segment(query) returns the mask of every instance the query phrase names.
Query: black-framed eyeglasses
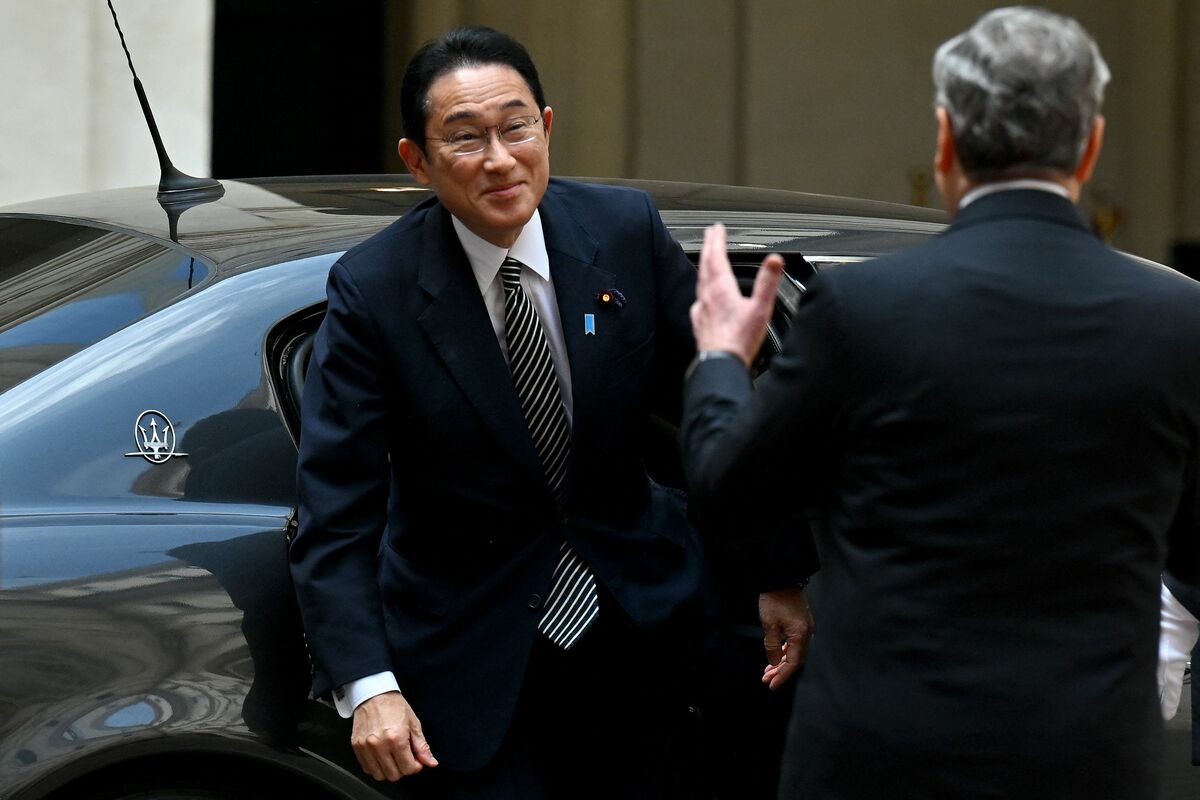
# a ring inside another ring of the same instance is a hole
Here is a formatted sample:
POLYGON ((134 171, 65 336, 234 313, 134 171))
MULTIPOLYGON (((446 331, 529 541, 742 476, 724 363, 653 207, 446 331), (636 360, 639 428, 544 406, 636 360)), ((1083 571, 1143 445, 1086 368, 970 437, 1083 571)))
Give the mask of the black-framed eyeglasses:
POLYGON ((481 153, 486 150, 488 142, 488 130, 495 130, 499 141, 510 148, 532 141, 538 137, 538 124, 542 119, 540 115, 512 117, 494 126, 466 126, 455 129, 439 140, 456 156, 467 156, 481 153))

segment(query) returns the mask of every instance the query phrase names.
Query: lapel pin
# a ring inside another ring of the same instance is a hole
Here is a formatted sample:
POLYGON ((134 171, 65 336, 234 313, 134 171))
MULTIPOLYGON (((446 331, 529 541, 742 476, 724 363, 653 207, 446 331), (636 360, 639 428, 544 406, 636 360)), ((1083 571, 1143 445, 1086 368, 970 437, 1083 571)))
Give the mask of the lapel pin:
POLYGON ((596 293, 596 300, 601 307, 619 309, 624 307, 626 303, 626 298, 621 292, 615 289, 604 289, 596 293))
POLYGON ((595 318, 595 314, 588 313, 584 315, 584 335, 595 335, 596 331, 595 318))

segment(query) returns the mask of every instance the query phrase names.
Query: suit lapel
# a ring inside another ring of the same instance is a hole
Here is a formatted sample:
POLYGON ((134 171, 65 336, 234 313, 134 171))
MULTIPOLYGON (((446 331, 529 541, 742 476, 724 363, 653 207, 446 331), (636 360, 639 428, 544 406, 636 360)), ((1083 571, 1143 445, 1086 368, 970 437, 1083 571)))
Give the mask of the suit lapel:
POLYGON ((517 463, 541 475, 542 469, 512 382, 511 372, 502 355, 476 280, 446 211, 440 205, 430 211, 427 229, 422 238, 418 282, 431 300, 418 320, 445 365, 479 416, 517 463))
POLYGON ((599 244, 558 199, 552 187, 546 194, 540 207, 543 229, 571 373, 573 413, 572 438, 575 445, 589 436, 591 423, 603 412, 594 406, 604 395, 602 388, 606 365, 610 362, 614 340, 612 321, 596 301, 597 293, 615 286, 615 274, 594 266, 599 244), (585 327, 586 314, 595 315, 595 333, 587 334, 585 327))

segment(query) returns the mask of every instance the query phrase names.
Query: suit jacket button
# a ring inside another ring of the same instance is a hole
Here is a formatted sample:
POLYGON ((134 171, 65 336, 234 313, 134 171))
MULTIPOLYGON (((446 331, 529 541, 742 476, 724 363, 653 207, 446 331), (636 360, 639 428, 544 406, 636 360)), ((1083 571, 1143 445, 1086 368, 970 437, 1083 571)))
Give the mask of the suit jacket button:
POLYGON ((567 523, 569 519, 569 515, 565 512, 560 512, 557 517, 557 523, 561 525, 567 523))
POLYGON ((541 607, 543 603, 543 598, 538 594, 534 593, 529 596, 528 603, 529 608, 533 609, 537 609, 541 607))

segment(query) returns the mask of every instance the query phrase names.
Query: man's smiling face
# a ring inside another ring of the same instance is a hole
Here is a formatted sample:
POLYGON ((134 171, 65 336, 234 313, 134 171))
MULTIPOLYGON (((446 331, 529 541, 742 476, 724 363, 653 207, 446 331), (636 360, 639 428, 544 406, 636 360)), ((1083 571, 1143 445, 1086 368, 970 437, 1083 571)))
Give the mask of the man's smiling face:
POLYGON ((457 68, 438 77, 430 86, 426 99, 427 118, 424 149, 405 138, 399 143, 400 155, 419 182, 431 187, 448 210, 478 236, 498 246, 510 247, 537 207, 547 187, 549 175, 548 145, 552 119, 551 108, 539 109, 525 80, 514 68, 501 64, 487 64, 457 68), (518 144, 505 144, 496 128, 517 117, 539 117, 532 139, 518 144), (444 140, 463 129, 484 130, 484 151, 467 155, 456 155, 444 140))

